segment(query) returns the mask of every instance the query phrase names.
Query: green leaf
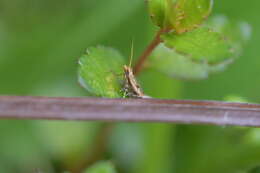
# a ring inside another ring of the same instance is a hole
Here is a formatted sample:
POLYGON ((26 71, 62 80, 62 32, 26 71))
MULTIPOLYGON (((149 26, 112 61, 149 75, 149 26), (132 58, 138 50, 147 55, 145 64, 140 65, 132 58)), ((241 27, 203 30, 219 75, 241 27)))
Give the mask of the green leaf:
POLYGON ((154 24, 162 28, 163 29, 172 29, 172 27, 170 21, 171 16, 173 4, 174 4, 176 0, 147 0, 148 4, 148 8, 149 14, 154 24))
POLYGON ((251 36, 251 26, 247 23, 246 22, 230 21, 226 16, 220 15, 218 15, 213 17, 208 20, 207 25, 208 26, 214 29, 214 31, 218 32, 224 35, 230 43, 231 45, 232 43, 232 49, 233 49, 235 54, 238 55, 240 55, 246 42, 250 40, 251 36))
POLYGON ((220 63, 230 58, 232 58, 234 51, 233 47, 227 39, 227 38, 216 32, 205 27, 202 27, 195 30, 179 35, 175 35, 177 34, 173 32, 166 34, 165 33, 162 37, 167 47, 173 48, 179 53, 191 58, 191 60, 201 63, 205 63, 214 64, 220 63))
POLYGON ((153 22, 157 25, 163 29, 172 29, 176 31, 177 33, 181 33, 186 32, 198 27, 206 18, 210 13, 212 8, 213 0, 148 0, 148 10, 153 22))
POLYGON ((150 16, 155 25, 158 25, 160 27, 164 27, 166 22, 165 18, 166 16, 167 1, 165 0, 149 0, 147 1, 148 3, 148 8, 150 16))
POLYGON ((211 11, 213 3, 213 0, 177 0, 177 1, 173 6, 173 7, 170 19, 174 30, 178 33, 181 33, 193 30, 193 29, 198 27, 209 15, 211 11))
POLYGON ((192 61, 190 58, 182 54, 178 54, 175 50, 167 47, 162 44, 160 44, 154 51, 150 57, 150 63, 149 61, 150 67, 151 67, 158 70, 159 71, 168 75, 175 78, 189 80, 197 80, 204 79, 208 78, 209 74, 219 72, 224 70, 227 64, 231 63, 227 61, 217 65, 210 65, 206 63, 200 63, 192 61))
POLYGON ((207 24, 207 25, 193 31, 179 35, 173 32, 162 35, 162 39, 164 43, 157 47, 150 57, 150 66, 170 76, 181 79, 195 80, 198 79, 206 79, 209 74, 216 73, 224 70, 243 50, 244 43, 249 40, 251 31, 250 26, 244 22, 230 22, 225 16, 218 16, 211 19, 207 24), (214 31, 207 28, 212 27, 214 31))
POLYGON ((111 162, 105 161, 101 161, 97 163, 92 166, 85 171, 84 173, 116 173, 116 171, 113 164, 111 162))
POLYGON ((79 61, 79 81, 81 85, 91 93, 98 96, 105 97, 113 98, 117 98, 122 96, 121 88, 121 84, 123 75, 123 65, 125 64, 123 56, 116 50, 114 49, 101 46, 96 47, 92 47, 88 49, 86 54, 81 57, 79 61))
POLYGON ((206 24, 211 27, 216 31, 227 35, 232 36, 232 38, 237 40, 246 42, 247 41, 251 38, 251 27, 247 22, 241 21, 233 21, 229 20, 226 16, 222 15, 216 15, 212 17, 211 17, 206 24))

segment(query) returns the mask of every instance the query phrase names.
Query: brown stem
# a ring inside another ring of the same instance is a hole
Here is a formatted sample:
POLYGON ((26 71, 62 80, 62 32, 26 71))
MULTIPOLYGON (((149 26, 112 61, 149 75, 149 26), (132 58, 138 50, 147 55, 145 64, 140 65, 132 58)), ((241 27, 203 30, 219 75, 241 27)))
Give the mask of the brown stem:
POLYGON ((0 119, 14 119, 57 120, 63 120, 70 121, 74 120, 89 121, 104 121, 117 122, 121 121, 130 122, 161 122, 187 124, 205 124, 224 125, 255 126, 260 127, 260 104, 234 103, 211 101, 199 101, 177 100, 144 99, 116 99, 94 98, 64 98, 42 97, 7 96, 0 96, 0 119))
POLYGON ((141 56, 139 57, 138 61, 134 67, 133 70, 134 74, 137 75, 140 73, 143 67, 145 62, 154 49, 160 44, 161 40, 160 35, 164 32, 166 31, 162 29, 158 31, 155 37, 152 41, 148 46, 141 56))

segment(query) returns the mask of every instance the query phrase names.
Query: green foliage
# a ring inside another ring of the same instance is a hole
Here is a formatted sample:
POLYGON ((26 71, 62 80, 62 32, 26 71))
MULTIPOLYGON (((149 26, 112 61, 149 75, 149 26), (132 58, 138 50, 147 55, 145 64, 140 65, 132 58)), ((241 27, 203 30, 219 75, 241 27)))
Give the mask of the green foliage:
POLYGON ((172 77, 180 79, 189 80, 193 80, 204 79, 208 78, 209 74, 217 72, 222 71, 225 69, 226 64, 230 63, 227 61, 217 65, 210 65, 207 63, 202 63, 194 62, 193 60, 186 56, 182 54, 177 53, 175 50, 167 47, 162 44, 160 44, 154 51, 150 57, 150 67, 158 70, 172 77))
POLYGON ((113 164, 111 162, 105 161, 101 161, 97 163, 92 166, 85 171, 84 173, 116 173, 116 171, 113 164))
POLYGON ((148 0, 148 7, 150 15, 151 18, 154 23, 160 27, 164 28, 166 26, 167 28, 168 22, 166 18, 166 10, 168 5, 168 1, 164 0, 148 0))
POLYGON ((176 31, 177 33, 181 33, 186 32, 198 27, 205 19, 210 14, 213 2, 213 0, 191 0, 193 1, 185 0, 149 0, 148 2, 149 12, 153 22, 160 27, 166 29, 172 29, 176 31))
POLYGON ((122 94, 121 89, 122 88, 123 66, 125 64, 122 55, 112 48, 108 48, 101 46, 98 47, 92 47, 88 49, 86 54, 81 57, 79 61, 79 81, 81 85, 91 93, 98 96, 105 97, 114 98, 121 97, 122 94))
MULTIPOLYGON (((0 94, 6 95, 82 96, 87 93, 77 85, 75 75, 76 67, 74 62, 79 55, 86 47, 100 43, 105 43, 122 50, 126 55, 129 49, 129 39, 134 37, 138 56, 152 37, 153 28, 146 17, 145 7, 142 0, 128 0, 90 1, 82 0, 77 1, 49 0, 39 1, 3 0, 0 3, 1 8, 0 21, 0 79, 0 94), (26 32, 29 28, 31 32, 26 32)), ((226 127, 198 126, 179 126, 164 124, 160 125, 154 124, 122 124, 123 128, 127 126, 134 137, 130 137, 120 129, 114 129, 113 133, 120 132, 121 136, 113 141, 118 147, 108 149, 105 156, 115 160, 116 166, 120 168, 120 172, 136 173, 159 170, 164 173, 209 173, 230 173, 255 172, 251 168, 260 164, 260 132, 258 128, 241 129, 226 127), (128 145, 132 146, 130 151, 138 151, 133 153, 132 161, 125 152, 129 151, 128 145), (116 152, 124 153, 118 160, 116 157, 116 152), (135 126, 139 127, 137 132, 132 130, 135 126), (135 136, 142 136, 136 140, 135 136), (141 147, 135 143, 142 143, 141 147)), ((96 125, 60 122, 39 124, 34 121, 1 120, 0 165, 0 172, 6 173, 29 172, 35 172, 37 167, 39 171, 51 173, 62 172, 71 168, 71 161, 79 160, 86 157, 86 152, 92 151, 92 146, 96 137, 96 125)), ((227 72, 204 81, 191 82, 177 81, 156 71, 155 68, 146 70, 140 74, 140 82, 146 93, 156 98, 201 99, 210 99, 219 100, 232 93, 243 96, 251 101, 260 102, 259 87, 260 83, 256 75, 260 73, 260 61, 259 56, 260 32, 259 11, 260 1, 230 0, 218 0, 214 7, 214 13, 223 13, 235 19, 242 19, 249 22, 254 30, 254 35, 242 57, 238 59, 227 72)), ((222 33, 223 26, 227 26, 224 33, 229 37, 236 33, 244 35, 242 43, 238 37, 239 46, 244 46, 250 34, 248 24, 232 22, 226 25, 226 17, 220 16, 205 24, 214 31, 222 33)), ((238 100, 232 96, 229 100, 238 100)), ((190 66, 190 71, 196 67, 190 66)))
POLYGON ((228 42, 228 44, 232 45, 232 51, 235 56, 239 56, 243 50, 243 49, 245 45, 251 37, 251 26, 246 22, 237 21, 229 20, 226 16, 222 15, 216 15, 218 16, 211 17, 206 24, 207 26, 211 28, 215 31, 222 34, 225 38, 226 42, 228 42))
POLYGON ((178 52, 185 55, 190 58, 194 61, 198 62, 203 63, 215 64, 232 57, 232 47, 225 40, 225 38, 218 33, 211 30, 203 27, 204 28, 199 28, 193 31, 185 33, 180 35, 176 35, 175 33, 171 33, 163 35, 162 37, 167 47, 173 48, 178 52))
POLYGON ((180 34, 181 33, 193 30, 193 29, 198 27, 209 15, 211 11, 213 3, 213 0, 177 0, 175 4, 173 6, 170 15, 171 24, 176 32, 180 34))
POLYGON ((225 16, 217 16, 212 18, 205 26, 186 33, 180 34, 173 32, 163 34, 162 37, 164 43, 157 47, 150 57, 150 67, 158 70, 170 76, 181 79, 195 80, 200 79, 206 79, 210 74, 220 72, 226 69, 227 66, 234 61, 234 59, 240 55, 246 42, 250 37, 250 28, 248 24, 239 22, 230 22, 225 16), (213 28, 212 30, 207 28, 213 28))
POLYGON ((241 54, 244 44, 250 37, 250 32, 251 30, 248 24, 240 22, 230 22, 225 16, 217 16, 212 18, 204 26, 199 27, 202 22, 208 17, 211 11, 213 3, 213 0, 198 0, 194 1, 180 0, 169 0, 165 1, 161 0, 149 0, 148 2, 149 12, 154 23, 163 29, 170 30, 174 30, 171 32, 166 32, 161 36, 163 43, 155 49, 150 58, 150 67, 154 68, 170 76, 182 79, 205 79, 212 73, 223 71, 237 56, 241 54))

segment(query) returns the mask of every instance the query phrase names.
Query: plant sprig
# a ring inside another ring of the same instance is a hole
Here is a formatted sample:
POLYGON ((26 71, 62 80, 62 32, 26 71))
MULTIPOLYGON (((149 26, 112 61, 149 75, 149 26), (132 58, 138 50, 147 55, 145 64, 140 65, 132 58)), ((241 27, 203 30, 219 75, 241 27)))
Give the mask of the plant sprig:
MULTIPOLYGON (((159 28, 154 38, 138 59, 136 64, 133 69, 134 74, 137 75, 146 67, 155 69, 165 74, 176 78, 193 80, 200 79, 205 79, 212 73, 223 71, 241 53, 245 40, 245 35, 249 36, 250 30, 249 26, 241 23, 230 22, 226 17, 220 16, 215 17, 205 22, 211 12, 213 4, 213 0, 197 0, 193 1, 183 0, 148 0, 148 11, 153 23, 159 28), (247 26, 248 33, 245 34, 245 26, 247 26)), ((125 96, 122 92, 124 80, 126 80, 123 75, 124 58, 117 50, 105 47, 92 47, 88 53, 82 56, 80 60, 79 76, 80 82, 88 91, 97 96, 114 98, 125 96)))

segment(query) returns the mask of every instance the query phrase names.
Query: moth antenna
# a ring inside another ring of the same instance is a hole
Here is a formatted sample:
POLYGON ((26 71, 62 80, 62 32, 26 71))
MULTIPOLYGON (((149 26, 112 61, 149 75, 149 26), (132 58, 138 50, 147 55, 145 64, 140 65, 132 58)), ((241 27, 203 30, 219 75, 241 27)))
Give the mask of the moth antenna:
POLYGON ((129 67, 133 66, 132 65, 132 63, 134 52, 134 42, 132 38, 131 45, 131 51, 130 58, 129 67))

